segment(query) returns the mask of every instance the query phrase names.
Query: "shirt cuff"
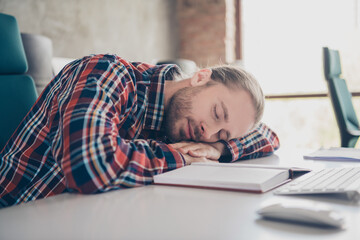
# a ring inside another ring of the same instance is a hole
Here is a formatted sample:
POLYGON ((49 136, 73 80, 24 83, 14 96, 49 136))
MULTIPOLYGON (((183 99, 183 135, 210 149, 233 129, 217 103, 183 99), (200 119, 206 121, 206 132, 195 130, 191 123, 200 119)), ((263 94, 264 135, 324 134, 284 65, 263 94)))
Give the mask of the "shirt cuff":
POLYGON ((164 172, 172 170, 185 166, 186 164, 185 160, 181 153, 179 152, 169 145, 162 143, 160 144, 159 144, 164 154, 164 157, 167 165, 164 169, 164 172))
POLYGON ((232 139, 234 140, 226 141, 221 141, 225 146, 225 148, 229 154, 220 157, 219 162, 233 162, 240 158, 240 157, 243 153, 243 147, 241 143, 236 139, 232 139))

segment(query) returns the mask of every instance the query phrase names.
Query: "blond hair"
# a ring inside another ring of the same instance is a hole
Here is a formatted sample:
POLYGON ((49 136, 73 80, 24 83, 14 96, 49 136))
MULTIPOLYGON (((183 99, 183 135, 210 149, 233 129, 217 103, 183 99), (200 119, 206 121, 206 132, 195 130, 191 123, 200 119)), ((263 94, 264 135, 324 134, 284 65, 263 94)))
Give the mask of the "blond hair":
POLYGON ((252 100, 255 110, 255 125, 260 122, 263 115, 265 102, 264 95, 260 85, 256 79, 249 73, 243 69, 239 67, 232 66, 226 65, 222 65, 220 66, 210 67, 211 71, 212 69, 211 79, 215 81, 215 82, 219 82, 223 84, 230 89, 242 89, 248 92, 251 96, 252 100))

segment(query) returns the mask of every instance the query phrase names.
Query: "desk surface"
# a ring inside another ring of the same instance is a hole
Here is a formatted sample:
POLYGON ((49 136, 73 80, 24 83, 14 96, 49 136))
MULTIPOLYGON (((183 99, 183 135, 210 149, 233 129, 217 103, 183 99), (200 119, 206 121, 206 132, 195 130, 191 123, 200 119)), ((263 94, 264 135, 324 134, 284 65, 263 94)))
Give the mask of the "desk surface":
MULTIPOLYGON (((326 239, 357 239, 360 235, 360 206, 334 199, 319 199, 332 205, 334 209, 344 213, 346 220, 346 230, 326 229, 263 220, 255 213, 261 203, 266 200, 275 197, 272 192, 261 194, 216 190, 151 185, 144 187, 114 191, 107 193, 95 195, 64 194, 0 210, 0 239, 127 239, 207 239, 258 239, 265 240, 326 239)), ((302 155, 289 151, 283 153, 281 149, 277 154, 270 157, 247 161, 245 163, 264 164, 270 164, 319 168, 326 166, 335 167, 354 165, 360 166, 360 162, 332 162, 303 160, 302 155)))

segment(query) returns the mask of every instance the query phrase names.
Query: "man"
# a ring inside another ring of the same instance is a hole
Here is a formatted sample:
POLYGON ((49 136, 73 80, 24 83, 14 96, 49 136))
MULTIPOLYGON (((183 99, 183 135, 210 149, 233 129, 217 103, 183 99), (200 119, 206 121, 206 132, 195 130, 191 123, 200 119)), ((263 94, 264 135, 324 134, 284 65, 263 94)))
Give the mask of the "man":
POLYGON ((155 66, 137 62, 131 63, 117 56, 111 55, 91 55, 75 61, 64 67, 45 89, 28 114, 21 123, 0 154, 0 206, 5 207, 66 192, 98 193, 116 189, 134 187, 152 183, 154 175, 181 167, 195 161, 220 161, 227 162, 271 154, 279 145, 277 135, 263 124, 257 125, 263 112, 264 102, 261 90, 257 82, 243 70, 224 66, 210 69, 202 69, 189 78, 179 81, 174 80, 180 73, 176 65, 167 65, 155 66))

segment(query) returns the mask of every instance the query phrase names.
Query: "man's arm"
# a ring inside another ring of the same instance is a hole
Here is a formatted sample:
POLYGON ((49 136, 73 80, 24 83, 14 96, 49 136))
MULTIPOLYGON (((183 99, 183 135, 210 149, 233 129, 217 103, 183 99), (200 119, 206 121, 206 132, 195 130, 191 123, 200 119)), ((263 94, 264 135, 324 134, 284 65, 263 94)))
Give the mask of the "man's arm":
POLYGON ((231 162, 239 160, 251 159, 271 155, 274 151, 278 149, 280 145, 278 136, 267 126, 263 123, 260 123, 257 128, 240 138, 231 140, 227 142, 226 141, 222 141, 214 143, 206 143, 184 142, 176 143, 171 145, 182 153, 190 155, 194 157, 205 157, 209 159, 218 160, 221 162, 231 162))
POLYGON ((67 188, 70 191, 85 193, 97 193, 120 188, 126 188, 153 183, 153 175, 184 166, 186 163, 183 156, 172 147, 163 143, 150 140, 128 140, 121 137, 120 131, 136 131, 136 125, 128 128, 122 126, 132 124, 141 124, 141 121, 133 122, 135 113, 141 115, 141 110, 136 101, 136 88, 131 78, 135 75, 125 67, 127 63, 120 63, 111 57, 97 56, 85 61, 64 77, 64 82, 68 83, 64 88, 62 94, 56 99, 59 113, 56 117, 60 118, 59 123, 60 129, 52 143, 53 155, 60 166, 66 180, 67 188), (71 81, 67 77, 71 75, 71 81))
POLYGON ((280 142, 277 134, 273 131, 266 125, 264 123, 260 123, 257 128, 252 131, 244 136, 238 139, 233 139, 227 142, 224 142, 225 148, 230 154, 228 155, 223 155, 218 161, 225 162, 231 162, 239 160, 251 159, 255 158, 264 157, 270 155, 280 147, 280 142))
MULTIPOLYGON (((101 111, 88 111, 88 109, 82 109, 89 114, 73 116, 68 117, 69 121, 64 124, 64 149, 66 150, 61 161, 61 166, 67 180, 68 189, 76 192, 85 193, 98 193, 116 189, 134 187, 153 183, 153 176, 160 173, 182 167, 193 162, 204 162, 211 161, 204 157, 193 157, 187 154, 182 154, 170 145, 152 140, 127 140, 120 137, 115 123, 119 121, 116 118, 111 112, 101 111), (78 129, 79 122, 86 126, 86 129, 78 129), (77 129, 77 132, 70 132, 70 129, 77 129)), ((103 102, 98 102, 99 105, 103 105, 103 102)))

